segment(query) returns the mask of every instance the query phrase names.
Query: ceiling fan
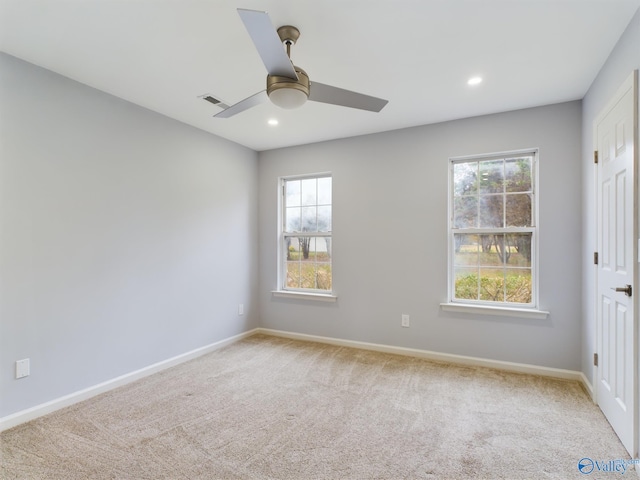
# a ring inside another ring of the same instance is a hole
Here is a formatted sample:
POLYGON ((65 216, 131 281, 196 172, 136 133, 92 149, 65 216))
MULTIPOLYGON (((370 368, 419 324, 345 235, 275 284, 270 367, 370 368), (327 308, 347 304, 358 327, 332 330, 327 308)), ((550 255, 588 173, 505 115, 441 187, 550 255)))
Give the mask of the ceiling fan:
POLYGON ((292 109, 302 106, 307 100, 371 111, 378 112, 389 102, 386 100, 335 87, 310 80, 306 72, 292 63, 290 59, 291 46, 295 44, 300 35, 299 29, 292 26, 283 26, 275 30, 266 12, 243 9, 237 10, 267 70, 267 88, 223 110, 213 117, 228 118, 268 100, 281 108, 292 109))

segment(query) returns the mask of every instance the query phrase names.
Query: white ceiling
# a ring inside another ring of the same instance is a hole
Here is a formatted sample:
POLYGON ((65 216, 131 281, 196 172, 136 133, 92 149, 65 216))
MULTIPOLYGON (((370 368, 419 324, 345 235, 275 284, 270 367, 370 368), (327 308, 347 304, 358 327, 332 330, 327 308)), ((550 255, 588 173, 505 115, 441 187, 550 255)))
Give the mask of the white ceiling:
POLYGON ((401 128, 582 98, 640 4, 640 0, 183 0, 0 0, 0 48, 5 52, 124 99, 259 151, 281 147, 401 128), (312 102, 297 110, 283 111, 268 102, 229 119, 211 118, 221 109, 197 97, 210 93, 231 105, 265 88, 266 71, 235 9, 239 8, 268 11, 275 28, 288 23, 301 29, 301 37, 292 50, 292 60, 316 81, 388 99, 389 103, 379 114, 312 102), (473 89, 465 84, 470 75, 483 75, 484 82, 473 89), (280 121, 276 128, 266 124, 270 117, 280 121))

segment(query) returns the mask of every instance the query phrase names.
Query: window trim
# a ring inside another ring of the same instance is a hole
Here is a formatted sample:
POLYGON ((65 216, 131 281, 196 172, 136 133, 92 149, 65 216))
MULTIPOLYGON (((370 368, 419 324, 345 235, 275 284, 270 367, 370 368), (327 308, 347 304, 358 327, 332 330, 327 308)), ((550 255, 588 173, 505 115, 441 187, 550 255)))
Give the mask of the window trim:
POLYGON ((273 297, 293 299, 311 300, 325 302, 336 302, 338 298, 334 293, 323 293, 311 292, 295 290, 274 290, 271 292, 273 297))
POLYGON ((548 317, 550 312, 533 308, 520 308, 504 307, 488 305, 482 305, 459 303, 440 303, 442 310, 459 313, 472 314, 476 315, 479 314, 483 315, 502 316, 539 319, 544 319, 548 317))
POLYGON ((333 260, 331 257, 331 282, 332 290, 296 288, 291 288, 286 286, 286 253, 285 255, 286 243, 285 238, 306 237, 327 237, 331 239, 333 249, 333 220, 332 222, 331 231, 327 232, 290 233, 285 232, 285 210, 286 206, 285 195, 285 185, 287 181, 303 180, 310 179, 331 178, 332 182, 332 196, 331 200, 332 218, 333 216, 333 177, 332 173, 327 171, 312 174, 308 174, 284 176, 278 178, 278 228, 277 251, 277 288, 271 292, 274 297, 309 299, 325 301, 335 301, 337 297, 334 292, 333 287, 333 260))
POLYGON ((523 149, 485 154, 454 157, 449 157, 448 174, 448 224, 447 233, 448 283, 447 302, 441 304, 442 310, 497 315, 504 315, 540 318, 546 318, 548 312, 539 309, 539 235, 540 231, 538 214, 539 210, 538 194, 539 188, 539 148, 534 148, 523 149), (454 202, 454 165, 459 163, 472 162, 477 162, 510 158, 519 156, 532 156, 532 162, 532 211, 531 215, 532 225, 528 227, 478 228, 453 229, 454 202), (527 304, 511 302, 495 302, 484 300, 460 299, 454 298, 455 292, 455 234, 530 233, 532 234, 531 257, 532 295, 531 303, 527 304))

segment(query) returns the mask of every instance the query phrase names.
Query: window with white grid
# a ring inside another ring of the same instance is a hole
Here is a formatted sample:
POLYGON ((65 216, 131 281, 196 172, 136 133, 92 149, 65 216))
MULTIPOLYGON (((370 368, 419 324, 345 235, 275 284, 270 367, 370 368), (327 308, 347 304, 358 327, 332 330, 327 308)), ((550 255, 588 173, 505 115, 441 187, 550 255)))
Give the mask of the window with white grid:
POLYGON ((309 176, 288 178, 282 178, 282 204, 280 246, 280 289, 294 291, 328 293, 332 292, 332 265, 331 260, 332 238, 332 178, 329 173, 309 176))
POLYGON ((537 241, 536 202, 536 177, 537 152, 532 151, 450 160, 450 212, 449 293, 451 302, 508 306, 537 307, 536 271, 537 241))

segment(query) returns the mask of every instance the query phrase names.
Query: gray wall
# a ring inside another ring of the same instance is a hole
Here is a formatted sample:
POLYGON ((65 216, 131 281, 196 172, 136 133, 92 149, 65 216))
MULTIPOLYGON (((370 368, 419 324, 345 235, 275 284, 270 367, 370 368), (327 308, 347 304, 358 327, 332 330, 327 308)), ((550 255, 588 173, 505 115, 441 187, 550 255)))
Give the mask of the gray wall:
POLYGON ((1 150, 0 155, 0 417, 46 402, 256 327, 258 323, 257 300, 257 153, 0 53, 1 150), (15 360, 31 358, 31 377, 14 380, 15 360), (245 303, 245 316, 238 316, 238 303, 245 303))
POLYGON ((595 170, 593 160, 594 143, 593 138, 594 120, 634 69, 640 69, 640 9, 639 9, 602 68, 583 100, 582 134, 583 150, 582 168, 583 208, 583 263, 588 266, 584 271, 583 281, 582 372, 593 383, 593 354, 595 350, 595 268, 590 260, 596 248, 595 226, 596 222, 595 197, 595 170))
POLYGON ((581 236, 581 101, 567 103, 347 139, 263 152, 259 156, 260 283, 258 292, 262 327, 281 330, 573 370, 580 370, 581 286, 579 280, 582 271, 581 236), (447 299, 447 186, 449 157, 537 147, 540 151, 540 306, 552 314, 545 320, 444 313, 438 305, 447 299), (336 304, 272 298, 270 291, 276 288, 277 177, 325 171, 333 172, 333 223, 334 287, 339 298, 336 304), (401 313, 411 314, 411 328, 400 327, 401 313))

